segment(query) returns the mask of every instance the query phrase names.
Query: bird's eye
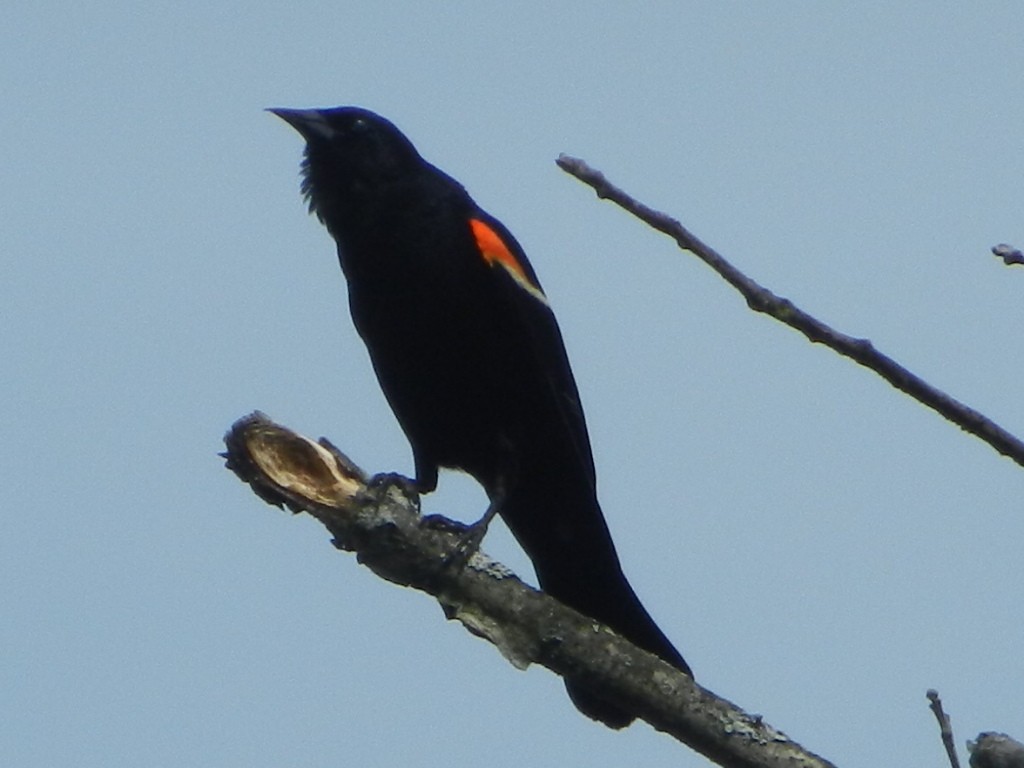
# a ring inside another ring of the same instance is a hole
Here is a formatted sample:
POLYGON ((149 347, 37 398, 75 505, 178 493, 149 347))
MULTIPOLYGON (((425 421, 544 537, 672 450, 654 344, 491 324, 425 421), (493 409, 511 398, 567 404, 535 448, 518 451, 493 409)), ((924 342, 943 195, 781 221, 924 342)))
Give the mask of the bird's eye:
POLYGON ((368 122, 362 118, 357 118, 351 123, 350 130, 352 134, 362 134, 367 132, 369 128, 368 122))

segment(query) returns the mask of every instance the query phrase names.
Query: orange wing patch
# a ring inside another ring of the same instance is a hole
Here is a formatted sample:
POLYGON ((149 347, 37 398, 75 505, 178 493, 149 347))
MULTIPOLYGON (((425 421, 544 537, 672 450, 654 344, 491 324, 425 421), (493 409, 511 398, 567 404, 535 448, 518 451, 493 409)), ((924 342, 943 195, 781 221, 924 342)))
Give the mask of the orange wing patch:
POLYGON ((535 298, 547 305, 548 301, 542 290, 530 278, 517 258, 508 247, 497 232, 482 220, 471 218, 470 225, 478 248, 483 259, 491 266, 500 266, 514 279, 517 284, 535 298))

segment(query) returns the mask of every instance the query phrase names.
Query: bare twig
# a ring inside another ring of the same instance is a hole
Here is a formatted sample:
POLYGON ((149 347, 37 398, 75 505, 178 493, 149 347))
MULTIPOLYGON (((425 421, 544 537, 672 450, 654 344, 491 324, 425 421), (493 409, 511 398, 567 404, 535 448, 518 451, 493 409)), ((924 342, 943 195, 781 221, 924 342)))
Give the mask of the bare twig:
POLYGON ((960 768, 959 762, 955 747, 953 734, 950 719, 943 709, 941 700, 937 691, 933 689, 929 689, 926 694, 930 703, 930 707, 939 723, 941 739, 947 753, 951 768, 960 768))
POLYGON ((657 230, 673 238, 681 249, 690 251, 707 264, 743 295, 751 309, 764 313, 801 332, 811 341, 824 344, 835 351, 874 371, 894 386, 987 443, 997 451, 1024 467, 1024 443, 1016 437, 983 415, 928 384, 922 379, 877 350, 869 340, 851 337, 834 329, 798 308, 787 299, 777 296, 748 277, 668 215, 648 207, 608 181, 602 173, 592 168, 582 160, 561 154, 557 162, 563 170, 592 187, 600 198, 610 200, 657 230))
POLYGON ((695 684, 691 678, 602 626, 521 582, 510 570, 477 552, 461 567, 450 567, 449 555, 460 545, 465 527, 441 517, 420 518, 417 498, 406 479, 391 475, 369 478, 325 439, 316 442, 295 433, 257 413, 237 421, 225 437, 227 465, 266 502, 312 515, 330 531, 338 548, 356 553, 358 560, 384 579, 431 594, 439 601, 447 618, 459 620, 469 631, 493 643, 519 669, 535 662, 596 692, 716 762, 731 768, 832 768, 830 763, 807 751, 762 720, 695 684))

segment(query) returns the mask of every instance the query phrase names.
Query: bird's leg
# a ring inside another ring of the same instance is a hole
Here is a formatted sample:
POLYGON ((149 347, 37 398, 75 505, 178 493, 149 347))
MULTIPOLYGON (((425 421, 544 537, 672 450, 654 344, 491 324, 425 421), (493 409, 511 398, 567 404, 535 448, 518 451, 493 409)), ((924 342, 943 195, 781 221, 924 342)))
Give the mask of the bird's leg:
POLYGON ((427 458, 417 453, 414 455, 415 471, 415 483, 417 490, 421 495, 433 492, 436 489, 438 480, 438 466, 436 461, 427 458))
POLYGON ((504 483, 500 483, 490 497, 490 502, 482 517, 476 522, 465 527, 460 536, 457 544, 445 559, 445 567, 454 567, 457 571, 466 566, 472 555, 478 551, 491 522, 500 511, 506 497, 504 483))
POLYGON ((501 491, 492 498, 482 517, 477 521, 469 526, 464 534, 460 543, 460 548, 465 550, 470 556, 478 550, 491 522, 500 511, 506 495, 501 491))

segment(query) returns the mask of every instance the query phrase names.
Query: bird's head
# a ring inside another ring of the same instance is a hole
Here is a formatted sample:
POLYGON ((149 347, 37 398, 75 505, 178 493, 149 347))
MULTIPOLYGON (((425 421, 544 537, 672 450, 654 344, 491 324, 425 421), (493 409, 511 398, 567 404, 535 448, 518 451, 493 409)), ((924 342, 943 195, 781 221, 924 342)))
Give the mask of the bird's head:
POLYGON ((294 127, 307 142, 302 170, 303 175, 302 190, 313 212, 322 220, 332 212, 357 212, 361 202, 373 199, 376 192, 384 185, 390 185, 408 175, 417 173, 422 167, 420 156, 410 141, 388 120, 366 109, 347 106, 323 109, 300 109, 272 108, 268 110, 294 127))

